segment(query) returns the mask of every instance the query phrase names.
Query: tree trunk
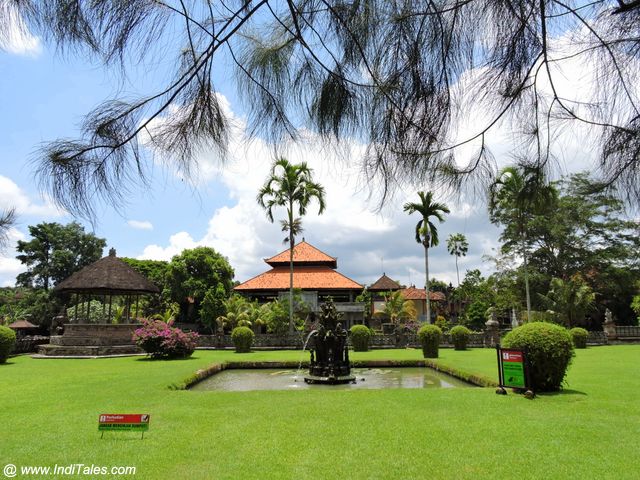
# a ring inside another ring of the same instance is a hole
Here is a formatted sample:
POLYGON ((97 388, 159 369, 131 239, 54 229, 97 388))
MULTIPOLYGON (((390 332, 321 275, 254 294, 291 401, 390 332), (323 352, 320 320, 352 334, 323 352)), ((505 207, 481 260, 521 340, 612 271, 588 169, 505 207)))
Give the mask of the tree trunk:
POLYGON ((524 265, 525 292, 526 292, 527 316, 527 322, 530 322, 531 305, 529 283, 528 276, 528 272, 527 253, 525 247, 525 237, 523 236, 522 246, 522 250, 524 265))
POLYGON ((426 307, 427 323, 432 323, 431 320, 430 298, 429 291, 430 287, 429 280, 429 275, 428 252, 428 237, 424 242, 425 252, 425 266, 426 280, 425 284, 426 302, 426 307))
POLYGON ((293 207, 291 203, 288 211, 289 217, 289 233, 290 255, 290 277, 289 300, 289 333, 294 334, 293 308, 293 252, 294 246, 293 223, 293 207))
POLYGON ((458 257, 456 254, 455 256, 456 270, 457 276, 457 280, 458 288, 460 285, 459 275, 458 262, 458 257))

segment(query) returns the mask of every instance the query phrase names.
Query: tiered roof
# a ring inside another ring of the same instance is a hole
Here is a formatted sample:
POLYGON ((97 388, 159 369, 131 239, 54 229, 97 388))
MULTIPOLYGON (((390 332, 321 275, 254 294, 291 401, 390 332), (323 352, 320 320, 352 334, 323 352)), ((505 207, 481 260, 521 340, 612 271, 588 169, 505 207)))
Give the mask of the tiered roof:
MULTIPOLYGON (((294 265, 322 265, 333 269, 337 268, 337 259, 328 255, 310 244, 303 239, 303 241, 295 245, 293 251, 293 259, 294 265)), ((286 249, 278 254, 264 261, 272 267, 283 266, 289 266, 290 258, 290 249, 286 249)))
MULTIPOLYGON (((294 275, 293 288, 308 290, 362 290, 363 286, 336 271, 337 265, 337 259, 326 254, 303 240, 293 248, 294 269, 294 275)), ((273 269, 258 275, 235 287, 234 290, 242 292, 254 291, 281 290, 289 290, 289 262, 290 248, 264 261, 273 269)))

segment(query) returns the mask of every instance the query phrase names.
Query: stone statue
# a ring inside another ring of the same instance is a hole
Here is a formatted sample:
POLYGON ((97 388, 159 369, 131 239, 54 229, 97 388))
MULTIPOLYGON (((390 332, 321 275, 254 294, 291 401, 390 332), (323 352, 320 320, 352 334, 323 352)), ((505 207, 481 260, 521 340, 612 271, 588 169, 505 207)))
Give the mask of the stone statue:
POLYGON ((310 349, 310 360, 309 373, 305 377, 305 383, 322 383, 335 384, 355 381, 355 377, 351 375, 350 368, 347 339, 347 331, 343 328, 342 323, 338 321, 341 315, 336 310, 331 298, 321 306, 321 313, 317 316, 320 324, 317 329, 311 332, 309 341, 310 349))
POLYGON ((605 324, 610 324, 614 323, 612 313, 608 307, 605 311, 605 324))

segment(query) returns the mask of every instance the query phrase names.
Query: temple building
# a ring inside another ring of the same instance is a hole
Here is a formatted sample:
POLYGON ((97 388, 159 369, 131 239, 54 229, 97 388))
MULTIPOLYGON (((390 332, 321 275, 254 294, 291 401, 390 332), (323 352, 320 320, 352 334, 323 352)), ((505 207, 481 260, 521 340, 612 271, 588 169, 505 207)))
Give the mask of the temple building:
MULTIPOLYGON (((362 292, 363 286, 347 277, 337 271, 337 258, 330 256, 308 243, 304 240, 293 247, 293 261, 294 267, 293 286, 302 292, 302 298, 314 312, 319 311, 321 305, 328 297, 332 297, 338 311, 343 314, 342 323, 346 329, 355 323, 362 323, 364 319, 364 304, 355 301, 357 296, 362 292)), ((263 303, 280 298, 288 298, 290 283, 290 248, 272 257, 264 260, 269 265, 271 269, 254 277, 235 287, 234 291, 263 303)))
MULTIPOLYGON (((401 285, 384 274, 367 289, 371 292, 372 307, 372 311, 375 321, 375 315, 383 311, 385 306, 385 293, 392 291, 400 291, 405 299, 412 301, 416 309, 418 322, 427 322, 426 309, 426 290, 417 288, 413 286, 408 287, 401 285)), ((438 291, 431 291, 429 295, 432 309, 432 322, 436 315, 445 313, 446 306, 447 306, 445 294, 438 291)), ((372 326, 377 327, 379 321, 372 326)))

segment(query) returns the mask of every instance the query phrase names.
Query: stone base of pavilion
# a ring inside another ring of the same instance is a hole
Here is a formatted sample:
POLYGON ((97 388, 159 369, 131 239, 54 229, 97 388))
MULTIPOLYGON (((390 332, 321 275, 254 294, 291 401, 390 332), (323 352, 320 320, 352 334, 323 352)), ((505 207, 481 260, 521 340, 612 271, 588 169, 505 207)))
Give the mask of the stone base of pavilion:
POLYGON ((142 350, 136 346, 132 339, 133 331, 140 326, 136 324, 64 324, 64 335, 50 336, 50 343, 39 347, 37 356, 48 357, 93 357, 142 354, 142 350))

